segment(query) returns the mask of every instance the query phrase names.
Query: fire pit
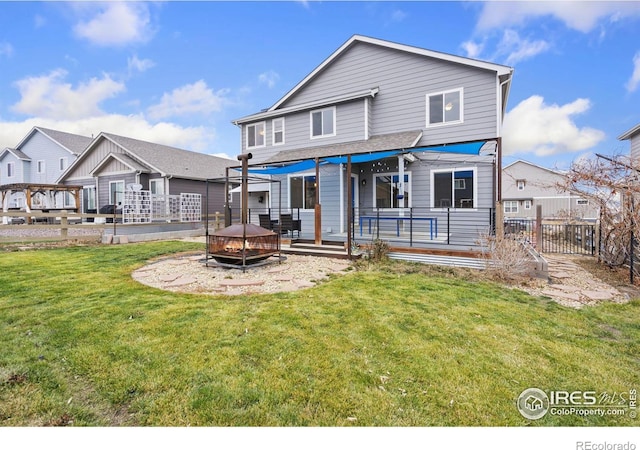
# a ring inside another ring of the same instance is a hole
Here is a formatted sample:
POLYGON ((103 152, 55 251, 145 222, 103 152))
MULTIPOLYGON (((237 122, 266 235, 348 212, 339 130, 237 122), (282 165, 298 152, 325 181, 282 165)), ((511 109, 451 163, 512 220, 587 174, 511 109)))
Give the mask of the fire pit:
POLYGON ((225 228, 209 236, 208 243, 208 252, 217 262, 225 264, 243 265, 254 264, 264 260, 274 255, 279 252, 279 236, 274 232, 252 224, 236 224, 225 228))
POLYGON ((220 265, 229 267, 245 269, 248 265, 257 265, 264 262, 272 256, 278 254, 278 261, 283 259, 280 255, 280 235, 271 230, 266 229, 248 222, 248 160, 252 158, 252 153, 238 155, 238 160, 242 161, 242 224, 234 224, 207 236, 207 263, 210 256, 220 265))

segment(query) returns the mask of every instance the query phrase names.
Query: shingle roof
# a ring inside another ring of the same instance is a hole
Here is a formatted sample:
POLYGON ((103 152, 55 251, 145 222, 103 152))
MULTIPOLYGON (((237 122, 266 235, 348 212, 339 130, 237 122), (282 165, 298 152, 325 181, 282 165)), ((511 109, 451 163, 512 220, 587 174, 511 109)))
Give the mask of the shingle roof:
POLYGON ((639 124, 627 131, 618 137, 619 140, 627 140, 634 136, 635 134, 640 133, 640 124, 639 124))
POLYGON ((372 136, 367 140, 356 141, 302 149, 282 151, 262 162, 265 164, 294 161, 322 157, 339 156, 399 149, 406 149, 414 147, 422 136, 422 129, 402 132, 372 136))
POLYGON ((93 139, 89 137, 64 132, 56 130, 53 130, 41 127, 35 127, 35 129, 41 132, 64 147, 73 154, 78 155, 84 151, 89 145, 93 139))
POLYGON ((141 162, 162 173, 181 178, 206 180, 212 178, 221 178, 225 176, 225 168, 237 164, 237 161, 197 152, 190 151, 164 145, 139 140, 107 133, 100 133, 103 137, 107 138, 128 151, 141 162))
POLYGON ((9 152, 19 159, 29 161, 31 161, 31 158, 23 152, 19 150, 12 148, 6 148, 0 152, 0 158, 2 158, 6 152, 9 152))

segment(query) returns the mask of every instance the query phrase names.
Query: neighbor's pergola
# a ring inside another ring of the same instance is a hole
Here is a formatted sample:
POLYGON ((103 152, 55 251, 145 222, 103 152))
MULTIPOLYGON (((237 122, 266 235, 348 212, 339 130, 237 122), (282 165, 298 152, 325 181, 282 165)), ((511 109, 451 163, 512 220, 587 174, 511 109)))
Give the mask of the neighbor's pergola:
POLYGON ((0 185, 0 198, 3 212, 8 212, 9 206, 9 201, 12 195, 18 193, 23 193, 25 198, 25 211, 30 213, 33 209, 33 198, 37 195, 41 194, 44 198, 45 205, 36 209, 40 210, 51 209, 56 209, 56 196, 60 193, 69 193, 74 196, 75 203, 75 207, 65 208, 77 212, 80 202, 80 192, 83 186, 68 185, 46 184, 18 183, 12 184, 0 185))

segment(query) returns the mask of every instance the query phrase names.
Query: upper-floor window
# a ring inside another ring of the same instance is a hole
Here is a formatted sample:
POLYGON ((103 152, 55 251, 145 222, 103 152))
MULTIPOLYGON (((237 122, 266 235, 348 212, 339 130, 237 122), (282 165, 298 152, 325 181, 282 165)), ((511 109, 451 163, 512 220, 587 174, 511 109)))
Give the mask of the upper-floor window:
POLYGON ((278 118, 272 120, 272 129, 273 133, 272 138, 272 145, 284 144, 284 118, 278 118))
POLYGON ((297 175, 289 177, 290 203, 291 208, 311 209, 315 208, 317 184, 315 175, 297 175))
POLYGON ((335 107, 331 107, 319 110, 311 111, 310 115, 311 125, 311 138, 316 138, 330 136, 335 136, 336 120, 335 107))
POLYGON ((46 168, 45 167, 45 161, 43 160, 38 160, 37 163, 37 173, 40 174, 46 173, 45 172, 46 168))
POLYGON ((14 176, 15 174, 14 162, 8 162, 7 165, 7 178, 10 178, 14 176))
POLYGON ((463 88, 460 89, 430 94, 426 95, 427 107, 427 126, 439 125, 453 123, 462 122, 463 118, 462 109, 463 111, 463 88))
POLYGON ((504 204, 504 213, 518 213, 518 205, 519 207, 518 201, 505 201, 504 204))
POLYGON ((588 205, 589 203, 590 202, 586 199, 578 199, 577 201, 577 205, 588 205))
POLYGON ((246 126, 246 134, 247 148, 260 147, 265 146, 265 122, 261 122, 259 123, 246 126))
POLYGON ((525 184, 525 180, 517 180, 517 189, 521 191, 524 190, 525 184))
POLYGON ((524 203, 524 209, 529 210, 531 209, 532 205, 532 204, 531 200, 525 200, 524 203))
POLYGON ((453 170, 431 170, 431 203, 433 208, 475 208, 477 203, 475 185, 476 177, 476 168, 464 168, 453 170))
POLYGON ((60 158, 59 159, 59 169, 60 171, 64 171, 67 167, 67 165, 68 161, 66 157, 62 157, 60 158))
POLYGON ((374 207, 381 208, 406 208, 411 207, 410 195, 411 189, 411 172, 405 172, 403 183, 400 183, 400 178, 398 173, 391 173, 375 175, 375 188, 374 207))

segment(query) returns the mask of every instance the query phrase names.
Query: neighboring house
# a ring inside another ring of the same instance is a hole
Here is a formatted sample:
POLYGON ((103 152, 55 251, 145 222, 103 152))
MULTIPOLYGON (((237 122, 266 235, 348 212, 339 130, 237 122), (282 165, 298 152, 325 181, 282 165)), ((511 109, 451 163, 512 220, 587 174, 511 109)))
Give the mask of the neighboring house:
POLYGON ((428 241, 453 243, 455 233, 450 221, 457 220, 459 245, 473 245, 479 233, 492 227, 492 213, 499 195, 498 186, 502 122, 513 72, 510 67, 367 37, 354 35, 270 108, 233 121, 240 128, 242 153, 253 153, 250 162, 254 174, 269 175, 281 181, 282 192, 253 192, 267 207, 278 208, 278 199, 282 198, 282 207, 300 215, 303 233, 315 233, 317 243, 318 223, 323 233, 345 233, 354 228, 358 237, 362 219, 366 233, 370 217, 390 217, 385 224, 392 232, 409 229, 408 217, 416 218, 412 227, 423 230, 437 218, 438 233, 428 241), (354 227, 347 220, 352 213, 354 227))
MULTIPOLYGON (((228 159, 102 132, 93 141, 84 152, 57 181, 61 183, 82 186, 81 204, 81 212, 94 212, 107 205, 116 205, 122 207, 126 190, 148 190, 158 204, 164 202, 168 215, 170 197, 182 194, 201 194, 202 203, 208 197, 208 213, 212 214, 217 211, 223 212, 225 197, 223 183, 210 183, 208 196, 206 179, 221 178, 225 176, 225 169, 236 162, 228 159)), ((158 209, 153 218, 162 220, 167 218, 158 209)), ((200 204, 203 215, 207 210, 207 205, 200 204)))
MULTIPOLYGON (((34 127, 15 148, 5 148, 0 154, 0 185, 28 184, 39 185, 46 185, 53 184, 87 147, 91 142, 93 138, 40 127, 34 127)), ((25 199, 22 192, 15 192, 8 200, 8 206, 12 208, 25 207, 25 199)), ((60 206, 68 206, 69 197, 60 196, 54 200, 60 206)), ((39 197, 34 197, 35 207, 39 201, 44 201, 39 197)))
POLYGON ((553 170, 522 160, 518 160, 503 168, 502 185, 502 199, 504 218, 509 219, 518 218, 535 219, 537 206, 541 206, 543 219, 572 219, 595 220, 599 217, 599 208, 589 200, 570 192, 558 189, 557 185, 565 180, 565 174, 559 171, 553 170))
POLYGON ((619 140, 630 140, 630 156, 632 160, 636 165, 640 164, 640 123, 634 127, 618 137, 619 140))

